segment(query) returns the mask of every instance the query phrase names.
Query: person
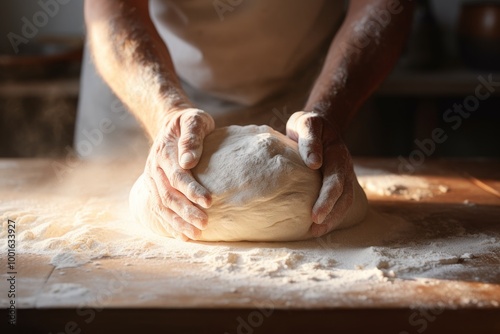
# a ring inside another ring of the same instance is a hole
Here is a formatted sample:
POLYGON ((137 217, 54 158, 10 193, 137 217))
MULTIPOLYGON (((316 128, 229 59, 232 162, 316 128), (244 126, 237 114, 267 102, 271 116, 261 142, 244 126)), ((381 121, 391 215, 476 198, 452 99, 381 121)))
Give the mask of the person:
MULTIPOLYGON (((409 0, 353 0, 348 3, 336 0, 291 1, 285 0, 86 0, 84 6, 88 43, 92 60, 87 63, 83 74, 76 141, 89 136, 89 129, 103 127, 103 119, 109 134, 107 142, 115 142, 107 154, 134 145, 133 133, 142 130, 133 120, 117 121, 107 117, 114 113, 113 94, 105 91, 108 86, 140 122, 151 143, 145 166, 149 189, 154 196, 158 211, 170 224, 177 238, 185 240, 196 238, 207 225, 207 216, 203 210, 211 205, 212 198, 209 192, 195 180, 190 171, 198 162, 203 150, 203 139, 218 125, 257 123, 278 127, 280 120, 286 119, 286 135, 297 142, 301 157, 309 168, 321 170, 323 181, 319 196, 311 212, 313 236, 320 236, 332 230, 345 214, 353 199, 352 181, 355 177, 351 156, 342 139, 342 134, 359 107, 384 79, 398 59, 410 27, 414 3, 409 0)), ((99 143, 99 149, 106 148, 106 144, 99 143)))

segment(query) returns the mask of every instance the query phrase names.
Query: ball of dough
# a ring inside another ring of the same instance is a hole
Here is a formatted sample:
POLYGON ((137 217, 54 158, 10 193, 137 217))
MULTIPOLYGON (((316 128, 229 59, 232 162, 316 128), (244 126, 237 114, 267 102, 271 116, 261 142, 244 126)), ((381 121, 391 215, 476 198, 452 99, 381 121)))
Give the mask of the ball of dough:
MULTIPOLYGON (((312 170, 305 165, 298 152, 297 144, 289 138, 267 126, 231 126, 217 129, 205 138, 202 157, 192 172, 197 181, 212 193, 212 206, 205 210, 209 218, 207 228, 203 230, 199 241, 288 241, 312 238, 310 231, 312 208, 318 196, 322 180, 321 173, 317 170, 312 170)), ((156 232, 169 236, 162 226, 168 222, 159 222, 157 217, 153 212, 148 192, 141 175, 131 190, 130 199, 131 209, 136 219, 156 232)), ((355 189, 355 203, 339 227, 351 225, 363 219, 366 211, 366 197, 356 181, 354 185, 355 189)))

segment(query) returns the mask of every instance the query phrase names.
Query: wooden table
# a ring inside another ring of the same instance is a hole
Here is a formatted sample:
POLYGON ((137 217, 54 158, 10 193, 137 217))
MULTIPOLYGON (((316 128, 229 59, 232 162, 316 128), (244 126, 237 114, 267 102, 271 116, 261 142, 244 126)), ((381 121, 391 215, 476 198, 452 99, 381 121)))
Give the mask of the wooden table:
MULTIPOLYGON (((93 263, 65 270, 65 275, 57 275, 48 258, 40 255, 18 254, 18 298, 23 298, 23 305, 18 305, 16 328, 6 324, 6 311, 2 310, 1 333, 6 331, 57 333, 165 332, 180 333, 297 333, 328 332, 351 333, 372 331, 388 333, 487 333, 500 333, 500 254, 492 254, 476 259, 472 265, 476 268, 484 268, 484 276, 472 277, 463 272, 456 276, 443 279, 416 280, 396 278, 379 286, 356 286, 318 301, 306 300, 299 295, 274 300, 271 309, 260 309, 254 306, 265 300, 270 291, 259 290, 243 284, 238 291, 223 291, 216 289, 205 289, 200 293, 199 287, 222 284, 216 281, 194 281, 190 289, 157 293, 156 299, 142 300, 138 296, 153 292, 147 291, 148 281, 190 280, 190 271, 199 270, 195 264, 190 268, 180 268, 174 263, 167 264, 160 259, 127 259, 105 258, 100 260, 101 271, 87 270, 93 263), (53 282, 84 282, 97 288, 102 287, 104 297, 85 307, 43 299, 42 291, 53 282), (124 266, 125 259, 132 266, 124 266)), ((446 184, 450 191, 438 197, 413 201, 402 198, 373 195, 369 196, 372 207, 379 211, 402 215, 412 221, 412 217, 445 213, 459 222, 468 230, 498 235, 500 231, 500 160, 475 159, 427 161, 414 173, 423 177, 431 183, 446 184), (464 206, 464 199, 475 205, 464 206)), ((8 187, 17 180, 28 179, 34 184, 52 173, 51 160, 0 160, 0 200, 5 200, 16 194, 32 191, 29 186, 8 187)), ((364 167, 397 172, 398 166, 396 159, 356 159, 356 163, 364 167)), ((5 304, 7 284, 5 253, 2 249, 1 301, 5 304)))

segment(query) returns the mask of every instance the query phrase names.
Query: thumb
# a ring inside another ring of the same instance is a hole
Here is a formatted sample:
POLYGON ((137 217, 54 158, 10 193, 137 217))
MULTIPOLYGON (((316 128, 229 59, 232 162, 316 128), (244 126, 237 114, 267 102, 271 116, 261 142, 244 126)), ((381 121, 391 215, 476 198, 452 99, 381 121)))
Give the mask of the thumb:
POLYGON ((298 139, 298 148, 302 159, 307 166, 312 169, 318 169, 322 166, 323 160, 323 149, 322 140, 323 123, 320 117, 312 113, 308 113, 297 119, 296 127, 296 131, 298 139))
POLYGON ((206 135, 213 131, 215 126, 212 118, 209 114, 197 109, 192 109, 182 114, 180 120, 180 136, 178 142, 178 155, 179 165, 184 169, 190 169, 196 166, 200 160, 203 148, 203 141, 206 135))

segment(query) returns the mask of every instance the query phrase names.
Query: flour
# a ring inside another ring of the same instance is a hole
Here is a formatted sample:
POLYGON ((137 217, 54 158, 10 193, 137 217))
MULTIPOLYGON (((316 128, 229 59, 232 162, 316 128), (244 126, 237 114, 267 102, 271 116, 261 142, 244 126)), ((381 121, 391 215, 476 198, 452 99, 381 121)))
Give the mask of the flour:
POLYGON ((84 300, 90 296, 91 294, 89 289, 79 284, 71 283, 56 283, 48 286, 47 289, 38 296, 38 304, 42 307, 46 305, 52 305, 55 303, 63 302, 69 300, 84 300))
POLYGON ((446 185, 439 185, 430 184, 423 179, 418 177, 405 175, 395 175, 382 170, 372 170, 357 166, 356 173, 359 177, 361 186, 368 192, 380 196, 393 196, 411 200, 419 201, 426 198, 431 198, 438 194, 448 193, 449 189, 446 185))
POLYGON ((74 267, 78 267, 91 261, 91 257, 90 259, 86 254, 70 252, 66 253, 67 252, 63 252, 57 254, 52 257, 50 263, 56 267, 56 269, 69 268, 74 267))
MULTIPOLYGON (((61 186, 47 181, 43 171, 33 175, 33 180, 45 180, 29 193, 23 185, 2 198, 0 204, 0 218, 3 223, 0 233, 0 249, 7 249, 7 218, 17 222, 17 254, 47 255, 56 271, 83 266, 90 272, 104 266, 93 265, 103 259, 125 258, 129 268, 134 268, 134 261, 147 263, 148 259, 160 259, 166 263, 172 263, 181 268, 195 265, 197 269, 185 274, 200 281, 212 278, 228 283, 214 288, 226 293, 243 286, 247 288, 272 287, 272 297, 297 294, 308 300, 323 299, 360 284, 372 286, 397 279, 439 278, 452 279, 465 272, 473 281, 477 270, 482 270, 482 277, 490 275, 493 282, 500 275, 498 271, 482 268, 476 261, 486 254, 494 258, 500 257, 500 236, 497 232, 479 233, 468 229, 460 222, 449 218, 446 213, 423 215, 412 221, 370 209, 364 222, 351 228, 335 231, 321 238, 295 242, 258 243, 240 242, 232 243, 184 242, 158 236, 135 224, 128 210, 128 193, 141 168, 134 168, 85 165, 82 171, 76 171, 61 186)), ((424 196, 442 196, 441 185, 428 184, 417 177, 402 177, 383 171, 358 167, 359 181, 369 196, 406 197, 418 193, 424 196), (405 187, 405 195, 385 190, 397 185, 405 187)), ((67 283, 48 287, 42 300, 85 299, 88 293, 84 287, 67 283)), ((170 280, 168 288, 174 290, 187 283, 182 280, 170 280)))

